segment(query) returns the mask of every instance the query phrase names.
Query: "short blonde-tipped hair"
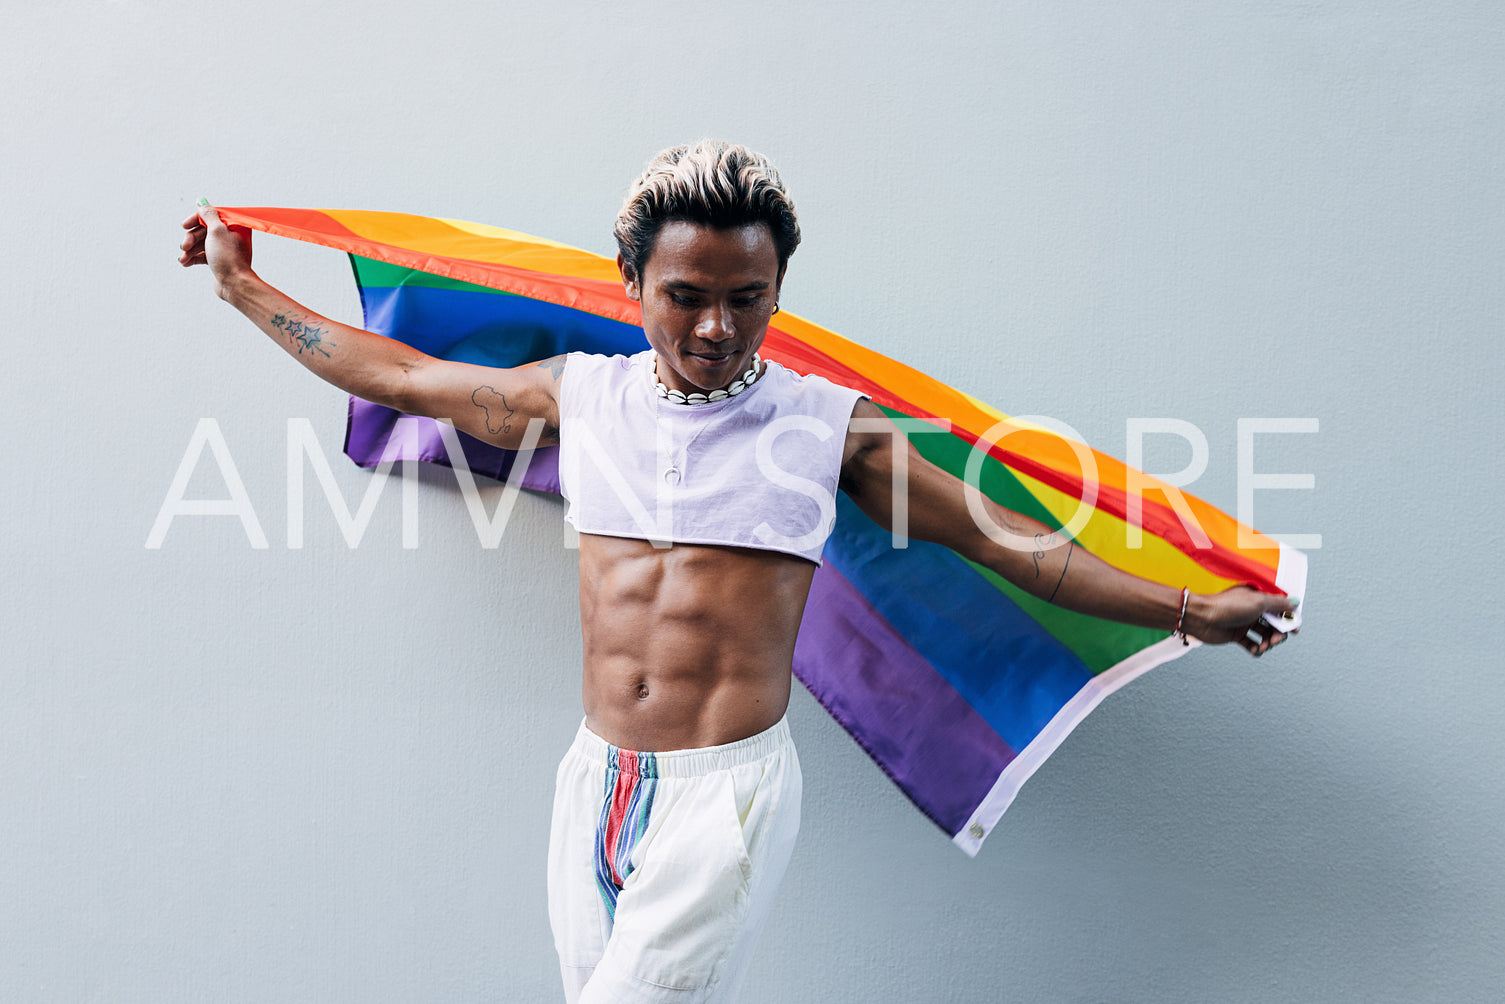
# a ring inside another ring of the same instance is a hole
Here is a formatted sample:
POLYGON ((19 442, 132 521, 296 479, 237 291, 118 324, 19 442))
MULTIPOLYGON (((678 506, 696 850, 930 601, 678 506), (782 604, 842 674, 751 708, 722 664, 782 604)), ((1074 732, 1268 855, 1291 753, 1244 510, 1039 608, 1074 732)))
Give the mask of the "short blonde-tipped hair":
POLYGON ((661 225, 672 220, 683 220, 725 229, 764 222, 772 235, 781 274, 801 239, 794 206, 775 167, 767 158, 740 145, 714 140, 703 140, 695 144, 678 146, 662 151, 651 160, 642 175, 633 183, 615 224, 614 232, 621 258, 639 275, 651 254, 661 225))

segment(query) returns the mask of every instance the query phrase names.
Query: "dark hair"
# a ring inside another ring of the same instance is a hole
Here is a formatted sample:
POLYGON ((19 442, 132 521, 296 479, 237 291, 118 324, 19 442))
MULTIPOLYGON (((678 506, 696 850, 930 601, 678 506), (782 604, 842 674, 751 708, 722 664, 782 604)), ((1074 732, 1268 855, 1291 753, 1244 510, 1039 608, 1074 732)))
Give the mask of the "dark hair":
POLYGON ((614 232, 621 258, 640 276, 662 225, 673 220, 683 220, 725 229, 764 222, 769 228, 782 272, 801 239, 793 204, 775 167, 767 158, 740 145, 704 139, 693 145, 682 145, 662 151, 652 159, 641 176, 633 184, 616 221, 614 232))

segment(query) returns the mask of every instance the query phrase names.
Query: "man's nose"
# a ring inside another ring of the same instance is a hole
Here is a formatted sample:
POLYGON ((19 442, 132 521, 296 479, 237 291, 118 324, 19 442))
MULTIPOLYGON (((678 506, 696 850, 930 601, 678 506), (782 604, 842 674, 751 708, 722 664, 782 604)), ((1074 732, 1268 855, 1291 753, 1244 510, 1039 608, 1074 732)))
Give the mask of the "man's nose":
POLYGON ((705 340, 716 342, 728 339, 735 335, 735 329, 729 304, 710 305, 696 324, 696 334, 705 340))

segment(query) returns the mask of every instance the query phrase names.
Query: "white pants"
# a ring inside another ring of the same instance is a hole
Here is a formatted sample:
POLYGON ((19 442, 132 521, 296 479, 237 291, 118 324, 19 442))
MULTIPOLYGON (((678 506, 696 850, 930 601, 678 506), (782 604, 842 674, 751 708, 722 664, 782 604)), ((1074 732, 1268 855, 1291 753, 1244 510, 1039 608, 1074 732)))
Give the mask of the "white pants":
POLYGON ((799 762, 783 720, 769 730, 739 742, 696 750, 636 753, 611 746, 583 726, 558 769, 548 866, 549 912, 567 998, 571 1004, 727 1001, 731 998, 788 862, 798 828, 802 783, 799 762))

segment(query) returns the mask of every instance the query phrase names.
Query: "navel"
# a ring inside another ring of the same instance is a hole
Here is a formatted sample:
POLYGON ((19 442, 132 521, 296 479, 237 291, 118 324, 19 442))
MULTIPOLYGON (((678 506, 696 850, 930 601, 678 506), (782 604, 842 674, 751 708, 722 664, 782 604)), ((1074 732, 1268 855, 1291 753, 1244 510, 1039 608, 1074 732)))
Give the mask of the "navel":
POLYGON ((644 700, 648 698, 649 694, 649 689, 646 682, 641 682, 637 685, 636 692, 637 699, 644 700))

